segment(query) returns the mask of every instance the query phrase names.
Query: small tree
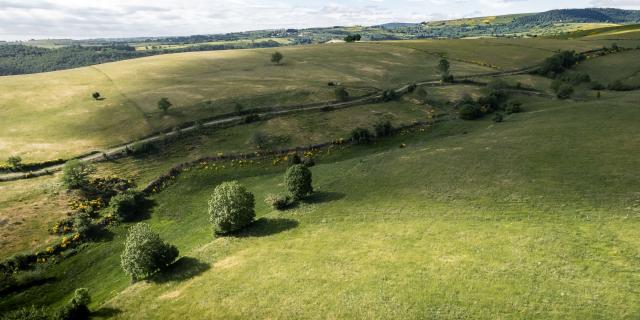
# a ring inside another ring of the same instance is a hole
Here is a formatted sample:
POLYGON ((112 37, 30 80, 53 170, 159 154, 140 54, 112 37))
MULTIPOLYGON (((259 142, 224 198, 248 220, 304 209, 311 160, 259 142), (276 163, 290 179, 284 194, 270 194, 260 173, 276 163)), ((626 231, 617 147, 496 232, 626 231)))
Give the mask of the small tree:
POLYGON ((209 201, 209 219, 216 234, 228 234, 239 230, 252 223, 255 217, 255 200, 253 194, 246 190, 246 188, 236 181, 222 183, 216 187, 209 201))
POLYGON ((78 160, 71 160, 67 161, 63 167, 63 171, 62 180, 67 187, 71 189, 76 189, 80 188, 85 187, 89 184, 89 176, 95 172, 95 167, 85 162, 78 160))
POLYGON ((269 136, 266 134, 262 132, 256 131, 251 137, 251 144, 252 144, 258 148, 261 149, 267 146, 267 145, 269 141, 269 136))
POLYGON ((90 313, 88 306, 91 300, 88 289, 84 288, 80 288, 75 290, 73 298, 64 306, 59 310, 54 318, 62 320, 72 320, 89 319, 90 313))
POLYGON ((440 71, 442 81, 445 82, 450 82, 450 65, 449 61, 445 58, 443 58, 439 61, 438 68, 439 73, 440 71))
POLYGON ((138 223, 130 228, 125 244, 125 248, 121 256, 121 265, 125 273, 131 277, 134 282, 148 277, 165 268, 175 261, 179 254, 178 249, 173 245, 163 242, 159 235, 151 230, 150 225, 143 223, 138 223))
POLYGON ((98 92, 93 92, 92 95, 93 99, 96 100, 100 100, 101 96, 102 95, 98 92))
POLYGON ((312 175, 310 170, 305 166, 301 164, 291 166, 286 172, 284 181, 286 187, 292 199, 296 201, 302 199, 313 192, 312 181, 312 175))
POLYGON ((354 42, 360 41, 361 40, 361 36, 360 34, 357 34, 353 35, 349 35, 344 38, 344 41, 349 43, 354 42))
POLYGON ((561 99, 566 99, 570 98, 573 93, 574 93, 574 89, 571 85, 567 84, 563 84, 558 88, 557 93, 557 97, 561 99))
POLYGON ((278 51, 277 51, 273 53, 271 57, 271 62, 273 63, 280 64, 280 63, 284 57, 283 54, 278 51))
POLYGON ((385 121, 380 121, 375 124, 374 125, 374 129, 376 136, 380 138, 390 136, 393 132, 394 128, 389 120, 383 120, 385 121))
POLYGON ((169 108, 173 105, 169 100, 168 98, 161 98, 158 102, 158 108, 163 111, 164 114, 167 114, 169 108))
POLYGON ((357 128, 352 131, 350 135, 350 139, 353 143, 358 144, 363 144, 368 143, 372 140, 372 135, 368 129, 362 128, 357 128))
POLYGON ((20 156, 14 155, 16 156, 11 156, 7 159, 7 163, 13 168, 18 168, 20 167, 22 162, 22 158, 20 156))
POLYGON ((339 87, 335 89, 335 91, 336 99, 339 101, 344 102, 349 100, 349 94, 347 90, 343 87, 339 87))

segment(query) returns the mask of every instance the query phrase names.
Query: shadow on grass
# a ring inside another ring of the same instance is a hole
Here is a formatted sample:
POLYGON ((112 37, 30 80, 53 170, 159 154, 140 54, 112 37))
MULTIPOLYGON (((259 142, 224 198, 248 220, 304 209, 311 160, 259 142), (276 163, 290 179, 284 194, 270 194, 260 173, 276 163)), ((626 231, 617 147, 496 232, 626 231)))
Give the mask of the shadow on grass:
POLYGON ((126 222, 141 222, 141 221, 149 219, 151 216, 151 209, 155 207, 158 203, 154 200, 149 198, 145 198, 140 200, 140 202, 136 216, 134 218, 126 222))
POLYGON ((91 313, 91 318, 102 318, 106 319, 114 317, 122 313, 122 310, 113 308, 105 307, 103 307, 91 313))
POLYGON ((248 227, 235 235, 241 237, 263 237, 272 235, 276 234, 295 228, 299 225, 299 222, 295 220, 278 218, 274 219, 268 218, 260 218, 248 227))
POLYGON ((156 283, 162 283, 187 280, 204 272, 210 269, 210 265, 192 257, 181 257, 165 270, 153 276, 150 280, 156 283))
POLYGON ((90 241, 95 242, 110 242, 114 237, 114 233, 105 227, 97 227, 92 230, 90 235, 88 237, 90 241))
POLYGON ((310 195, 304 199, 304 202, 310 204, 315 204, 331 202, 339 200, 345 198, 345 193, 320 191, 321 192, 316 192, 310 195))

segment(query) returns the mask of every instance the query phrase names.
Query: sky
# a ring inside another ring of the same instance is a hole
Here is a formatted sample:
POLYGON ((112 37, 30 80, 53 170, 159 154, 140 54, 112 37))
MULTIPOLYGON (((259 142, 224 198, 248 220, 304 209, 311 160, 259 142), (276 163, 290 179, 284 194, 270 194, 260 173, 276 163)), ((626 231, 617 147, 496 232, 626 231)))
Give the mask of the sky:
POLYGON ((391 22, 417 22, 479 16, 488 16, 512 13, 535 12, 564 8, 609 7, 628 9, 640 9, 640 0, 416 0, 357 0, 335 1, 303 0, 151 0, 0 0, 0 40, 56 39, 65 38, 79 39, 148 36, 167 36, 222 33, 266 29, 320 27, 339 25, 373 25, 391 22))

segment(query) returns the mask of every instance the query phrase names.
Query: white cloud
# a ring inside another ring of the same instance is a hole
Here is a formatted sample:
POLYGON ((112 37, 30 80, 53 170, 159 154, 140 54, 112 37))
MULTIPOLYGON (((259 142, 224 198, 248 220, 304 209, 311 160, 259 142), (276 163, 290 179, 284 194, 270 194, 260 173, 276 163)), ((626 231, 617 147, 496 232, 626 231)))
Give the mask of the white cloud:
POLYGON ((629 0, 521 0, 358 0, 333 1, 293 0, 156 0, 152 2, 147 0, 105 0, 99 1, 75 0, 0 0, 0 39, 121 37, 205 34, 273 28, 301 28, 305 27, 360 24, 367 25, 391 22, 418 22, 426 20, 466 17, 472 15, 494 15, 517 12, 528 12, 545 10, 560 7, 612 6, 637 7, 639 1, 629 0))

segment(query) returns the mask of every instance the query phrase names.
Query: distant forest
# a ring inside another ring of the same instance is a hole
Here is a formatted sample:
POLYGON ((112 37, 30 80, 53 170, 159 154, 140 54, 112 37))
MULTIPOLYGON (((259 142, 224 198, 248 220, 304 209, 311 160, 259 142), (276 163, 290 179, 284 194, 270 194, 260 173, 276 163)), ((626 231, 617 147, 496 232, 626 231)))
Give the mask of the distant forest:
POLYGON ((53 71, 166 53, 270 47, 321 43, 334 39, 342 39, 353 34, 361 35, 362 39, 370 41, 445 38, 455 38, 489 36, 537 35, 549 30, 553 31, 556 24, 579 23, 608 23, 629 24, 640 23, 640 10, 605 9, 591 8, 593 9, 572 9, 554 10, 540 13, 505 16, 493 22, 486 23, 479 19, 463 19, 463 23, 449 23, 445 21, 424 23, 393 23, 367 27, 345 27, 339 26, 324 28, 266 30, 220 34, 173 37, 139 38, 112 40, 67 40, 71 45, 55 49, 50 49, 19 44, 0 44, 0 75, 13 75, 53 71), (253 41, 253 39, 275 39, 287 39, 286 45, 273 40, 253 41), (143 46, 150 50, 136 51, 133 45, 143 46), (210 44, 222 41, 226 44, 210 44), (166 48, 166 44, 176 46, 166 48))
POLYGON ((276 47, 281 45, 275 41, 264 41, 266 42, 210 45, 206 44, 166 50, 154 50, 136 51, 134 47, 124 44, 97 45, 87 46, 75 45, 52 49, 16 44, 10 44, 0 45, 0 76, 36 73, 67 69, 123 60, 153 55, 178 52, 223 50, 232 49, 238 49, 250 47, 276 47))

